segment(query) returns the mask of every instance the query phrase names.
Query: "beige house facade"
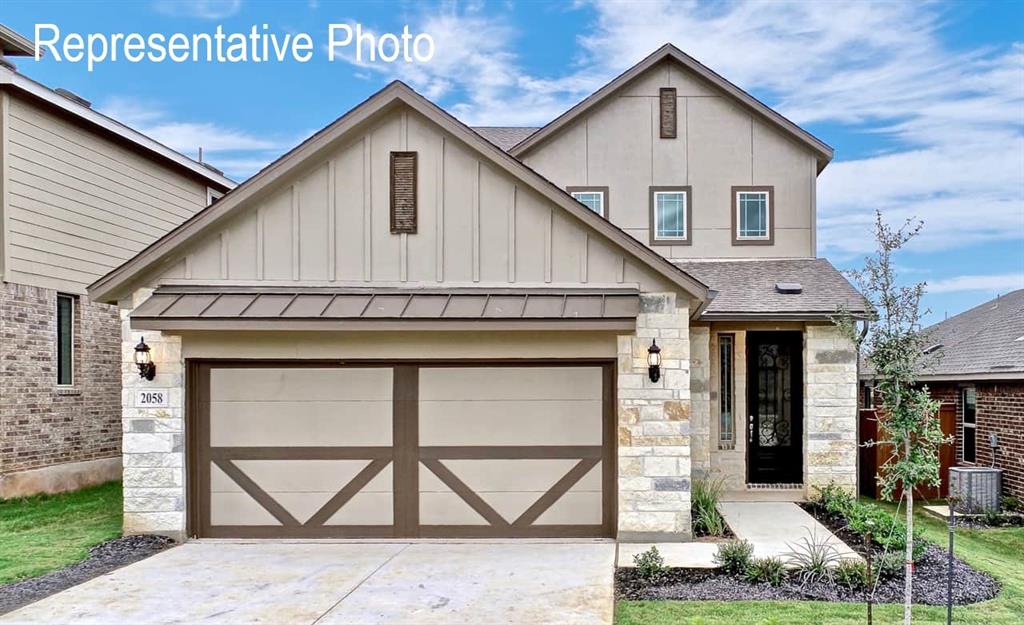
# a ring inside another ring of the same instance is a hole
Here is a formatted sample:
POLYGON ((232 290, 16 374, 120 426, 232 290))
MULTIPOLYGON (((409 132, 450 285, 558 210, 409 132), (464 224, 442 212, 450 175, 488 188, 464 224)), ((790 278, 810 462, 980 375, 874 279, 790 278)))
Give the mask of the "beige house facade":
POLYGON ((12 59, 32 54, 32 44, 0 24, 0 498, 69 490, 121 476, 121 325, 117 307, 89 300, 86 287, 204 208, 212 194, 219 196, 235 185, 223 175, 177 153, 93 110, 88 102, 67 91, 51 89, 19 73, 12 59))
POLYGON ((856 475, 856 357, 828 320, 839 307, 860 310, 860 297, 826 261, 814 258, 814 181, 832 151, 673 47, 667 46, 543 129, 469 128, 400 82, 391 84, 89 287, 92 299, 120 307, 122 324, 125 531, 206 537, 609 537, 625 540, 685 540, 689 535, 692 480, 719 476, 735 496, 803 498, 813 486, 834 481, 853 489, 856 475), (727 133, 736 145, 716 147, 727 133))

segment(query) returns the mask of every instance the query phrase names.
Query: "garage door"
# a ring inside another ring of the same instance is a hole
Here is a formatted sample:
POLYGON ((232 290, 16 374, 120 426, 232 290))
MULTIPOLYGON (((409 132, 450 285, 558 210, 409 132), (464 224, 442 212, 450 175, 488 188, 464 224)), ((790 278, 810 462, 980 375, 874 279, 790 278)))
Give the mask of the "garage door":
POLYGON ((604 363, 464 363, 327 365, 307 363, 193 363, 192 370, 190 518, 195 535, 213 537, 610 537, 614 526, 614 486, 611 366, 604 363))

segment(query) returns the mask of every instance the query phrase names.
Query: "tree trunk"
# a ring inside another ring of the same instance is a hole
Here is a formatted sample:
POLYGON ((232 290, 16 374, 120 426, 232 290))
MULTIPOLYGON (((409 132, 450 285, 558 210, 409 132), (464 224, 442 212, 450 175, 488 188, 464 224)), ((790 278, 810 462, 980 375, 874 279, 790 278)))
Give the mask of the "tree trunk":
MULTIPOLYGON (((904 491, 907 500, 906 513, 906 545, 905 556, 904 621, 904 625, 911 625, 912 593, 913 555, 914 546, 913 541, 913 509, 914 485, 904 483, 904 491)), ((905 441, 905 451, 906 457, 910 457, 910 441, 908 437, 905 441)))

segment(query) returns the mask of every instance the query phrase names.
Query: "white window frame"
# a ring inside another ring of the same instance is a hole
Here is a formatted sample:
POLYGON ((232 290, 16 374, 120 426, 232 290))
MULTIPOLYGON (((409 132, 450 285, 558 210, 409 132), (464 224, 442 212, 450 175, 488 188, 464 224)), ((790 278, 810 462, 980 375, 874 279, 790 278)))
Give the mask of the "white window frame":
POLYGON ((75 372, 74 368, 75 358, 75 327, 76 297, 72 295, 61 293, 57 293, 57 305, 54 311, 56 324, 55 343, 56 366, 55 368, 56 386, 63 388, 69 388, 75 386, 75 372), (61 298, 66 299, 70 302, 70 307, 69 311, 70 317, 69 330, 70 328, 69 347, 70 351, 69 356, 69 382, 63 384, 60 380, 60 331, 59 302, 61 298))
POLYGON ((736 190, 735 195, 736 225, 736 240, 741 241, 768 241, 771 239, 772 227, 771 220, 772 212, 771 208, 772 194, 766 190, 736 190), (763 195, 765 202, 764 206, 765 214, 765 234, 755 236, 743 235, 742 220, 742 208, 741 195, 763 195))
POLYGON ((215 200, 219 199, 225 195, 224 191, 219 191, 211 187, 207 187, 207 206, 211 205, 215 200))
POLYGON ((653 231, 653 238, 655 242, 684 243, 690 241, 690 232, 691 226, 689 218, 690 208, 690 194, 688 189, 681 189, 674 190, 657 190, 653 191, 652 207, 653 231), (680 195, 683 199, 681 210, 682 210, 683 236, 669 236, 658 233, 658 198, 667 195, 680 195))
POLYGON ((976 464, 977 460, 977 448, 978 444, 977 435, 977 392, 975 387, 969 386, 960 389, 961 408, 962 412, 961 417, 961 458, 964 463, 976 464), (974 438, 973 457, 968 460, 966 456, 966 449, 964 445, 965 437, 963 432, 968 429, 972 430, 974 434, 974 438), (969 390, 974 392, 974 422, 969 424, 966 422, 967 404, 967 393, 969 390))
POLYGON ((579 189, 570 191, 570 195, 578 202, 584 205, 589 210, 603 217, 607 218, 607 194, 606 190, 594 188, 596 189, 579 189), (580 201, 579 195, 588 195, 591 194, 597 194, 600 198, 600 212, 594 210, 589 206, 580 201))

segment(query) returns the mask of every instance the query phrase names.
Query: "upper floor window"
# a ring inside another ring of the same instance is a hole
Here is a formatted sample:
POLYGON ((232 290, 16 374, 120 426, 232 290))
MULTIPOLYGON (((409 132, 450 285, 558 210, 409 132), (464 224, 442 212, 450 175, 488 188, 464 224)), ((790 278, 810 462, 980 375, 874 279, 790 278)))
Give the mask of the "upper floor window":
POLYGON ((73 334, 74 320, 74 297, 67 295, 58 294, 56 310, 57 385, 68 386, 73 385, 73 354, 74 338, 73 334))
POLYGON ((976 389, 973 387, 966 387, 961 390, 961 399, 963 413, 962 432, 962 458, 964 462, 971 463, 976 462, 976 431, 977 427, 976 416, 977 411, 976 396, 976 389))
POLYGON ((606 218, 608 217, 608 187, 568 187, 567 192, 576 200, 594 212, 606 218))
POLYGON ((737 245, 764 244, 771 244, 773 240, 773 187, 733 187, 733 243, 737 245))
POLYGON ((691 187, 650 187, 651 224, 651 244, 667 244, 686 245, 690 243, 689 231, 692 212, 691 207, 691 187))
POLYGON ((214 203, 221 198, 224 194, 224 192, 208 187, 207 190, 207 204, 208 206, 214 203))

